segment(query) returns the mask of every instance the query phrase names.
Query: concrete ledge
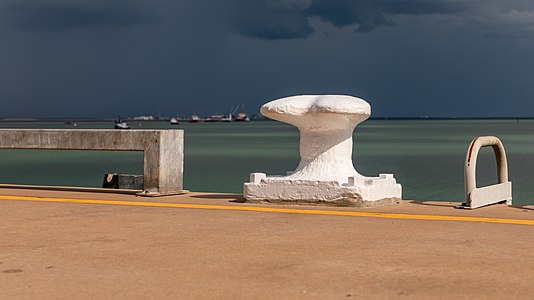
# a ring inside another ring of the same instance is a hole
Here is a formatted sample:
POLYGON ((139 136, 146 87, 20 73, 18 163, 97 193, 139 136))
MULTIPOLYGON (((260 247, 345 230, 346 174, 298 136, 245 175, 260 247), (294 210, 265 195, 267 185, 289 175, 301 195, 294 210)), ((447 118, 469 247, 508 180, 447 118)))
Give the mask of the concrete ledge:
POLYGON ((30 190, 53 191, 75 192, 96 193, 107 193, 116 194, 135 195, 149 197, 171 196, 176 195, 180 195, 185 194, 191 192, 188 190, 182 190, 171 193, 146 193, 142 190, 138 189, 126 189, 104 188, 85 187, 63 186, 55 186, 33 185, 4 184, 0 184, 0 189, 13 189, 30 190))
POLYGON ((140 151, 144 151, 144 191, 139 195, 156 196, 183 193, 183 130, 105 130, 39 129, 0 129, 0 148, 7 149, 78 150, 140 151))
POLYGON ((0 184, 0 189, 10 189, 33 190, 58 191, 73 192, 78 192, 101 193, 108 193, 125 194, 134 195, 142 192, 142 190, 124 189, 97 188, 89 187, 83 187, 61 186, 53 186, 31 185, 7 184, 0 184))

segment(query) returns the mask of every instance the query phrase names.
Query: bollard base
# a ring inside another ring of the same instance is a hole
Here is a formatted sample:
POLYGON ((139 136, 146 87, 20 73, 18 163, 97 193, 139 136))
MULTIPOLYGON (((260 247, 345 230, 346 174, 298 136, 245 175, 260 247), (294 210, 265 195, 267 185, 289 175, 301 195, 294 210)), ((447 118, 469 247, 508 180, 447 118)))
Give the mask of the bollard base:
POLYGON ((391 205, 400 204, 401 200, 400 198, 386 198, 374 201, 365 201, 360 199, 344 198, 337 199, 331 200, 307 200, 303 199, 299 200, 291 200, 269 199, 247 199, 246 197, 244 202, 250 203, 263 204, 288 205, 300 205, 323 206, 350 207, 362 208, 366 208, 379 207, 391 205))
POLYGON ((336 181, 329 181, 307 180, 292 179, 285 177, 268 177, 261 173, 253 173, 251 176, 251 182, 244 184, 244 195, 245 201, 249 202, 279 204, 316 205, 332 206, 371 207, 375 207, 395 204, 400 203, 402 196, 402 189, 400 184, 397 184, 392 175, 388 174, 383 174, 379 177, 363 177, 349 178, 348 183, 341 184, 336 181))

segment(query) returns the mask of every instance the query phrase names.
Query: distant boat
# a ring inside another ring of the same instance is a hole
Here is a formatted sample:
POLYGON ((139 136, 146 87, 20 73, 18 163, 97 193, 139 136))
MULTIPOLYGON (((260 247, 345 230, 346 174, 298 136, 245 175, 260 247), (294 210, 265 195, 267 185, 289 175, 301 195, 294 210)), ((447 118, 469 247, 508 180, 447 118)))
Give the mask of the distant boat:
POLYGON ((174 117, 170 119, 170 124, 173 125, 178 125, 179 123, 178 119, 174 117))
POLYGON ((224 122, 231 122, 232 120, 232 115, 230 114, 228 114, 228 116, 222 118, 221 121, 224 122))
POLYGON ((115 122, 114 128, 117 129, 130 129, 130 128, 127 123, 120 119, 120 117, 116 119, 115 122))
POLYGON ((209 122, 220 122, 224 119, 224 115, 222 115, 216 114, 211 116, 204 121, 209 122))
POLYGON ((240 122, 246 122, 250 121, 250 119, 247 113, 243 112, 245 111, 245 105, 246 104, 242 103, 233 108, 231 115, 232 117, 233 115, 233 121, 240 122), (236 115, 237 110, 238 111, 242 111, 241 112, 236 115))
POLYGON ((242 112, 240 113, 235 117, 234 121, 239 122, 246 122, 250 121, 250 119, 248 115, 248 114, 242 112))
POLYGON ((211 116, 204 121, 209 122, 231 122, 232 120, 232 115, 230 114, 226 115, 228 116, 217 114, 211 116))
POLYGON ((201 120, 199 116, 197 115, 192 115, 189 119, 188 121, 191 123, 195 123, 200 121, 201 120))

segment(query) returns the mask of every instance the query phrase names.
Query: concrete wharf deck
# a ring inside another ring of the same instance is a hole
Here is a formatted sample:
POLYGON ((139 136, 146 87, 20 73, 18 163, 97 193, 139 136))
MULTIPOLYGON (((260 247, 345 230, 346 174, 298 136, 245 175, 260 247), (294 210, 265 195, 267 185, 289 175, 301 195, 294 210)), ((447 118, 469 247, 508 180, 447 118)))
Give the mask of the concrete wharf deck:
POLYGON ((397 298, 420 299, 531 299, 534 294, 534 206, 511 207, 496 205, 474 210, 460 210, 452 208, 459 203, 403 201, 400 205, 368 209, 298 206, 281 206, 240 203, 241 195, 213 193, 195 193, 150 199, 130 195, 0 188, 0 299, 95 299, 388 299, 397 298))

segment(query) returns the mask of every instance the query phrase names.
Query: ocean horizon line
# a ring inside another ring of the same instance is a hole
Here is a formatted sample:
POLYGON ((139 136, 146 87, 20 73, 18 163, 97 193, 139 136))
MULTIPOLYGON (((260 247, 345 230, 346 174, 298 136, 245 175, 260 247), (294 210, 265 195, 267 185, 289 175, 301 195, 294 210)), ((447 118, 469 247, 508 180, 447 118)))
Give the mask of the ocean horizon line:
MULTIPOLYGON (((513 117, 509 116, 499 117, 479 117, 475 116, 467 117, 436 117, 423 116, 419 117, 370 117, 369 120, 446 120, 534 120, 534 116, 530 117, 513 117)), ((111 122, 116 120, 116 118, 79 117, 41 118, 23 118, 0 118, 0 122, 111 122)), ((159 117, 152 119, 135 119, 135 117, 127 117, 122 119, 127 121, 146 122, 157 122, 170 121, 172 117, 159 117)), ((263 117, 263 118, 251 120, 254 121, 271 121, 270 119, 263 117)), ((179 119, 183 121, 187 121, 188 117, 179 119)))

